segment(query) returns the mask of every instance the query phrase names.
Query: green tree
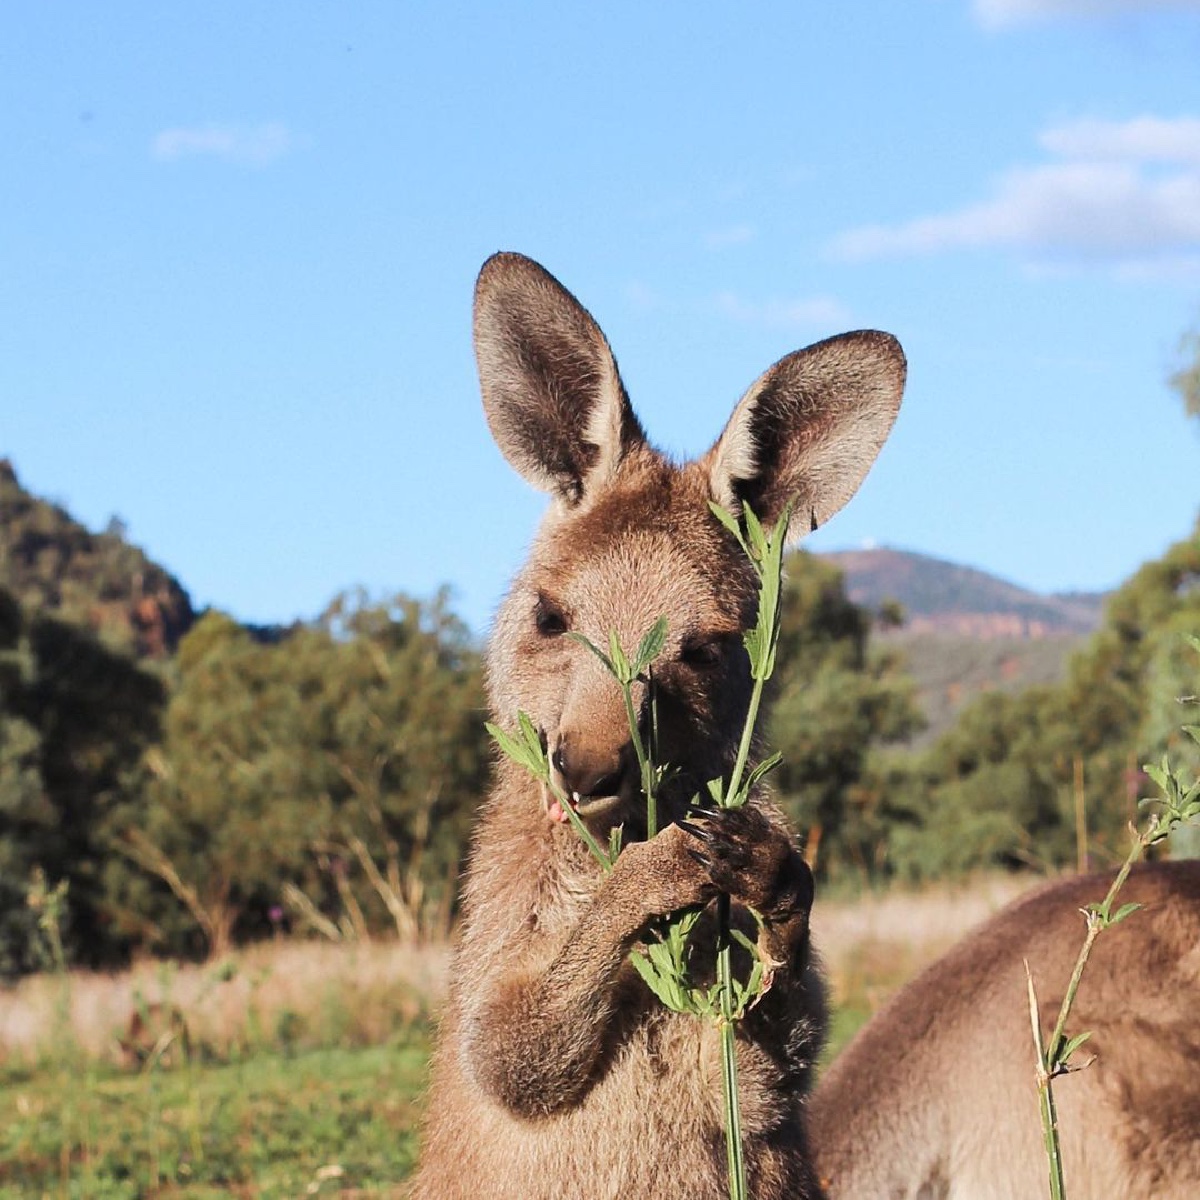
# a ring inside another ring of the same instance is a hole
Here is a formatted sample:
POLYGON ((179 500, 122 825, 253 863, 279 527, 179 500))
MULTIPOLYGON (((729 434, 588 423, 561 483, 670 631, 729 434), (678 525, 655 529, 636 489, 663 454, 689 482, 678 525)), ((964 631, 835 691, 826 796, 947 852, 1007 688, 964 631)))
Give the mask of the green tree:
POLYGON ((1169 378, 1170 385, 1178 392, 1184 404, 1186 413, 1191 416, 1200 416, 1200 327, 1187 332, 1181 337, 1179 345, 1179 365, 1169 378))
POLYGON ((318 624, 298 628, 277 644, 263 644, 225 615, 210 612, 183 640, 178 658, 179 681, 167 712, 163 746, 147 760, 154 775, 143 801, 115 830, 116 843, 144 872, 139 884, 128 881, 130 911, 143 910, 168 889, 176 903, 155 919, 169 940, 179 938, 182 922, 200 929, 207 952, 220 955, 237 935, 248 936, 267 927, 266 915, 292 887, 321 909, 346 909, 361 934, 384 910, 420 903, 428 886, 447 895, 485 770, 479 664, 461 625, 447 612, 443 598, 428 607, 403 597, 374 607, 349 596, 335 603, 318 624))
POLYGON ((208 952, 219 955, 229 949, 238 920, 248 905, 277 891, 280 878, 294 871, 324 823, 317 749, 307 738, 305 705, 317 686, 301 635, 285 649, 257 644, 247 630, 222 613, 209 612, 184 639, 176 662, 179 679, 166 713, 163 744, 146 756, 150 775, 146 791, 113 824, 114 845, 159 884, 137 875, 131 878, 114 863, 109 883, 124 898, 123 909, 134 920, 153 913, 154 931, 174 942, 180 933, 179 914, 163 902, 165 885, 202 932, 208 952))
POLYGON ((894 803, 908 813, 891 842, 896 869, 916 877, 988 865, 1060 866, 1074 861, 1078 853, 1077 818, 1082 817, 1090 856, 1101 861, 1119 861, 1127 846, 1127 825, 1145 788, 1138 768, 1173 744, 1182 713, 1173 698, 1188 691, 1187 650, 1183 635, 1200 629, 1200 525, 1192 536, 1171 547, 1162 558, 1146 564, 1109 599, 1102 627, 1070 662, 1067 679, 1058 686, 1033 688, 1015 696, 987 694, 965 709, 956 724, 893 783, 894 803))
POLYGON ((165 690, 160 679, 124 655, 105 648, 91 632, 22 609, 8 593, 0 592, 0 909, 5 969, 18 971, 31 965, 28 914, 23 910, 31 872, 38 866, 52 883, 68 881, 70 921, 65 944, 71 960, 95 964, 115 961, 126 948, 112 922, 103 880, 108 851, 103 823, 138 785, 139 762, 158 737, 165 690))
POLYGON ((481 664, 463 624, 450 613, 444 592, 427 606, 404 596, 373 606, 360 594, 342 596, 325 612, 321 623, 336 648, 336 668, 325 679, 325 703, 332 719, 324 750, 333 781, 331 835, 336 846, 345 847, 371 882, 375 900, 383 902, 399 933, 414 937, 426 899, 447 919, 454 897, 459 863, 478 799, 486 786, 487 761, 481 664))
POLYGON ((146 657, 165 659, 194 618, 190 601, 178 581, 126 540, 124 526, 115 518, 104 533, 92 533, 60 507, 28 492, 21 485, 10 461, 0 458, 0 586, 9 590, 30 613, 50 615, 99 634, 108 647, 146 657))

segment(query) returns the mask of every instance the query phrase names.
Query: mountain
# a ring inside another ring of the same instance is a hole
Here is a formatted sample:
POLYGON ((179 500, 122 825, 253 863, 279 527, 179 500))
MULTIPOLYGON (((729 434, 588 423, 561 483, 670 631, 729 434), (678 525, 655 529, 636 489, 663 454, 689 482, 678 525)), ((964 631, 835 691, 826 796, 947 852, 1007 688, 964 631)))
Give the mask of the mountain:
POLYGON ((1032 685, 1056 683, 1065 677, 1071 655, 1101 623, 1104 594, 1073 592, 1047 595, 1033 592, 979 570, 914 552, 880 548, 820 555, 843 570, 847 592, 856 603, 878 612, 898 603, 905 619, 890 629, 885 618, 878 627, 878 636, 889 646, 902 652, 929 725, 913 744, 927 744, 952 725, 960 710, 983 691, 1019 691, 1032 685))
POLYGON ((45 611, 67 621, 88 626, 112 645, 143 657, 167 657, 196 618, 189 597, 177 579, 125 539, 119 520, 100 534, 89 530, 60 507, 23 489, 9 460, 0 458, 0 587, 13 595, 28 611, 45 611))
POLYGON ((877 611, 889 601, 898 602, 905 613, 904 628, 910 633, 952 633, 979 639, 1030 639, 1090 633, 1100 625, 1104 594, 1073 592, 1046 595, 1033 592, 980 570, 909 551, 880 548, 827 553, 821 556, 843 570, 848 594, 857 603, 877 611))

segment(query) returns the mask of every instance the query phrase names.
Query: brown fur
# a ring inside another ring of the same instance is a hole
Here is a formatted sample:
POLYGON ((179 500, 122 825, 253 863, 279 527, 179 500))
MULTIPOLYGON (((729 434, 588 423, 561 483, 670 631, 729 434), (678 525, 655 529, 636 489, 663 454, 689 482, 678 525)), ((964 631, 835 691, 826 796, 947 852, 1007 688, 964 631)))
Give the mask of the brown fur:
MULTIPOLYGON (((832 1200, 886 1197, 901 1200, 1022 1200, 1048 1195, 1023 959, 1032 967, 1046 1034, 1053 1023, 1085 930, 1079 909, 1104 897, 1112 875, 1079 877, 1049 884, 1005 909, 898 993, 861 1032, 823 1077, 811 1102, 810 1132, 822 1179, 832 1200)), ((1120 897, 1145 907, 1097 939, 1067 1032, 1094 1031, 1078 1057, 1093 1064, 1055 1082, 1067 1194, 1074 1200, 1193 1200, 1200 1195, 1200 861, 1177 861, 1135 868, 1120 897)))
POLYGON ((770 991, 739 1028, 738 1061, 750 1189, 757 1199, 817 1197, 801 1115, 823 1023, 822 993, 807 939, 812 880, 778 811, 760 794, 743 813, 707 822, 703 841, 675 823, 704 782, 731 768, 749 694, 748 666, 740 635, 754 617, 756 582, 736 542, 707 511, 710 497, 737 508, 746 497, 769 526, 790 500, 797 504, 794 533, 807 532, 849 500, 882 445, 899 406, 905 363, 895 339, 876 333, 849 334, 786 357, 750 387, 714 448, 696 462, 674 466, 645 441, 604 338, 594 321, 550 275, 519 255, 498 255, 485 264, 476 290, 475 333, 485 411, 498 445, 518 472, 554 497, 528 558, 498 615, 489 653, 490 700, 496 720, 509 728, 523 709, 543 734, 558 775, 603 843, 612 824, 623 820, 627 844, 610 875, 604 876, 568 825, 550 819, 550 799, 520 768, 498 762, 494 790, 482 809, 464 888, 462 936, 437 1049, 415 1194, 428 1200, 463 1198, 720 1197, 726 1193, 718 1038, 710 1022, 668 1012, 649 992, 628 963, 629 951, 658 917, 727 892, 766 915, 765 950, 779 963, 770 991), (629 652, 661 613, 669 618, 666 648, 655 668, 661 759, 680 769, 662 796, 662 832, 648 841, 620 691, 593 655, 563 632, 576 630, 602 646, 614 629, 629 652))

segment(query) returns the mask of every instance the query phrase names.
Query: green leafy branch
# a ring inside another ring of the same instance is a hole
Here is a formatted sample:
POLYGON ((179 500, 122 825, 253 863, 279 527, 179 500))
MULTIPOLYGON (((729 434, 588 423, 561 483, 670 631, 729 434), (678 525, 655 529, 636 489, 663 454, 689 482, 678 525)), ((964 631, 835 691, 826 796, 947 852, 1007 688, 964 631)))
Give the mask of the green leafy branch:
MULTIPOLYGON (((1066 1200, 1053 1081, 1063 1075, 1090 1065, 1075 1066, 1070 1059, 1092 1037, 1089 1030, 1067 1038, 1066 1027, 1091 950, 1100 933, 1126 920, 1142 906, 1129 902, 1113 908, 1135 862, 1151 847, 1163 841, 1184 824, 1200 821, 1200 776, 1187 782, 1165 754, 1160 765, 1148 764, 1143 768, 1162 794, 1158 797, 1139 800, 1139 808, 1156 807, 1143 830, 1132 829, 1133 838, 1130 850, 1102 902, 1090 904, 1082 910, 1087 926, 1084 941, 1075 963, 1050 1038, 1043 1043, 1037 997, 1028 962, 1026 968, 1031 1023, 1036 1054, 1039 1103, 1052 1200, 1066 1200)), ((1200 746, 1200 726, 1187 724, 1181 729, 1200 746)), ((1188 636, 1188 643, 1200 653, 1200 638, 1188 636)))
POLYGON ((524 711, 518 711, 518 735, 511 735, 493 723, 485 723, 485 728, 504 754, 524 769, 551 791, 575 830, 606 874, 611 870, 621 847, 621 830, 619 826, 612 830, 608 853, 601 848, 553 776, 548 750, 532 721, 524 711))
POLYGON ((621 689, 633 746, 639 765, 641 788, 646 802, 647 837, 651 838, 658 832, 656 793, 668 771, 667 767, 656 765, 654 760, 657 749, 657 712, 651 667, 665 645, 668 623, 665 615, 659 617, 642 638, 632 660, 627 657, 615 632, 609 633, 609 653, 605 654, 583 634, 571 633, 567 635, 585 646, 599 658, 616 680, 621 689), (648 689, 651 709, 650 746, 643 739, 633 697, 633 688, 637 682, 645 682, 648 689))

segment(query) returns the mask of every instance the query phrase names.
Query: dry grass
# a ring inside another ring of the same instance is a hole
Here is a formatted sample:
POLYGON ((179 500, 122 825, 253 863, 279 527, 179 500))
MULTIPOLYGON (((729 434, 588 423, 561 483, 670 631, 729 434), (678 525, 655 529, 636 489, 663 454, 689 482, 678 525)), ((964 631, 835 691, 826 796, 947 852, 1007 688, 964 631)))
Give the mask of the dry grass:
MULTIPOLYGON (((65 1018, 63 980, 52 976, 34 977, 0 993, 0 1067, 23 1068, 71 1053, 89 1062, 129 1065, 182 1023, 192 1052, 221 1062, 243 1058, 255 1050, 379 1044, 436 1009, 445 990, 449 951, 445 944, 414 947, 383 941, 366 944, 284 941, 256 946, 213 966, 144 963, 118 975, 73 972, 69 977, 69 1017, 65 1018)), ((1028 880, 986 875, 959 886, 944 885, 840 900, 818 900, 813 917, 814 936, 830 977, 835 1014, 834 1049, 900 985, 1030 884, 1028 880)))
POLYGON ((929 961, 1038 881, 1028 876, 981 875, 959 884, 928 885, 916 890, 896 889, 881 893, 864 893, 851 899, 824 900, 818 895, 812 918, 813 935, 827 963, 836 965, 843 955, 868 943, 909 946, 917 956, 929 961))
POLYGON ((827 1058, 834 1056, 857 1030, 884 1003, 891 994, 961 938, 1038 881, 1028 878, 985 874, 960 884, 929 885, 917 890, 896 890, 879 894, 865 893, 856 898, 822 901, 819 895, 812 916, 813 936, 829 978, 832 1021, 827 1058))
POLYGON ((31 1066, 69 1051, 88 1061, 128 1064, 139 1050, 145 1052, 182 1017, 192 1052, 223 1061, 239 1058, 259 1047, 303 1048, 327 1045, 361 1045, 385 1043, 396 1031, 426 1014, 444 992, 448 953, 445 946, 411 947, 386 942, 346 945, 317 942, 286 941, 255 946, 218 964, 186 965, 143 963, 121 974, 71 972, 66 1003, 61 977, 36 976, 0 993, 0 1067, 31 1066))

